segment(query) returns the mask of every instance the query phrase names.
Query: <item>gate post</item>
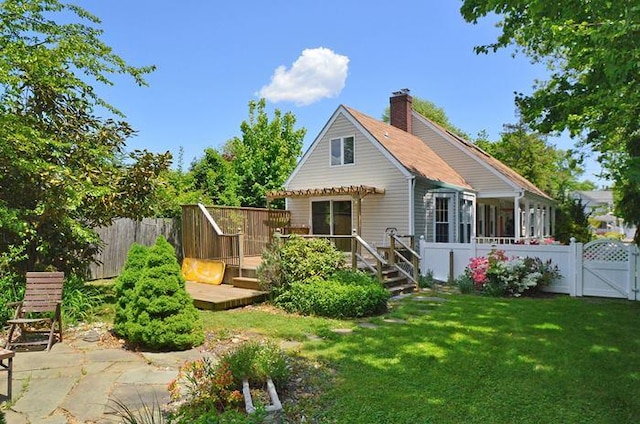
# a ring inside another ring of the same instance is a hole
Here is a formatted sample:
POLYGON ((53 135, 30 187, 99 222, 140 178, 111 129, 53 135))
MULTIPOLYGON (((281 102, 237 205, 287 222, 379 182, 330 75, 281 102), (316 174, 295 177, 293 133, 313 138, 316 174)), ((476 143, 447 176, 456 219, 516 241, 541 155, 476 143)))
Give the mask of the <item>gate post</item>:
POLYGON ((583 296, 584 278, 583 249, 583 243, 575 243, 576 247, 575 252, 575 273, 574 271, 575 279, 575 295, 581 297, 583 296))
POLYGON ((571 237, 570 240, 568 260, 568 271, 567 280, 569 287, 569 295, 573 297, 577 296, 577 271, 578 273, 577 264, 577 249, 576 245, 575 238, 571 237))
POLYGON ((629 282, 628 299, 637 301, 639 293, 637 271, 638 273, 638 263, 640 259, 640 253, 638 248, 635 244, 629 245, 629 282))

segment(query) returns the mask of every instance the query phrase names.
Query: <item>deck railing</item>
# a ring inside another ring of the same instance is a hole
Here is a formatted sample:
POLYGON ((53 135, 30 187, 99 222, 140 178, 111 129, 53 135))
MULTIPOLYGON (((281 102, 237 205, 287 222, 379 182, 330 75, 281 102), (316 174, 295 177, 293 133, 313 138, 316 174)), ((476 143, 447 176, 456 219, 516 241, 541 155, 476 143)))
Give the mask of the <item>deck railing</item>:
POLYGON ((286 226, 290 219, 290 212, 281 210, 211 206, 199 205, 184 205, 182 209, 183 249, 184 256, 199 259, 223 260, 228 266, 236 266, 241 267, 244 256, 260 256, 270 241, 275 228, 286 226))

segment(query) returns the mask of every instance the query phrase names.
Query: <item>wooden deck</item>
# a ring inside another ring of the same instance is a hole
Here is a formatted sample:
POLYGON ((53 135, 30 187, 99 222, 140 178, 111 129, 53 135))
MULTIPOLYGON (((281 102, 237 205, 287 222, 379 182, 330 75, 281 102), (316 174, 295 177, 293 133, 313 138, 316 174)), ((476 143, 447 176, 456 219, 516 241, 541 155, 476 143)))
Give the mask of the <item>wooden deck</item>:
POLYGON ((186 284, 186 290, 194 300, 194 304, 197 308, 207 310, 222 310, 240 307, 266 300, 268 293, 263 291, 239 288, 226 284, 216 285, 187 281, 186 284))

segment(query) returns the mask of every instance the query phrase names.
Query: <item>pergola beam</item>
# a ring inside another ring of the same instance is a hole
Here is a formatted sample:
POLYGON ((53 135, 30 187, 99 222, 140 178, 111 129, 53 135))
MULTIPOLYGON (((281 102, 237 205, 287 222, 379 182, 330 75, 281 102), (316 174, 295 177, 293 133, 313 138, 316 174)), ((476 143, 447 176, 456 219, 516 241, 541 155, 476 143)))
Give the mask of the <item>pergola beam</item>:
POLYGON ((356 196, 360 198, 370 194, 383 194, 386 192, 383 188, 361 185, 354 185, 350 186, 344 186, 332 187, 289 190, 272 191, 265 194, 269 202, 275 199, 286 198, 325 196, 334 196, 347 195, 356 196))

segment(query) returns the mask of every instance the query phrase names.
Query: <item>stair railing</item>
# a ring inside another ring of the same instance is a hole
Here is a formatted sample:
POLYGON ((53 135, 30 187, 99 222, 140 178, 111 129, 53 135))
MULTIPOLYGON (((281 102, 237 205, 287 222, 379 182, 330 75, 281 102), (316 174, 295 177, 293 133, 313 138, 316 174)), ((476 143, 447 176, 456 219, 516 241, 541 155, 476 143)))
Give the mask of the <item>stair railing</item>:
POLYGON ((357 261, 359 260, 371 271, 375 274, 377 279, 383 284, 383 272, 382 274, 383 267, 388 265, 388 262, 379 254, 377 250, 364 240, 361 236, 357 234, 355 228, 352 232, 352 243, 351 248, 352 268, 357 270, 357 261), (359 246, 367 251, 375 261, 375 264, 368 261, 362 254, 362 249, 358 249, 359 246))
POLYGON ((419 282, 419 262, 421 258, 418 252, 404 242, 400 237, 409 237, 412 241, 414 236, 400 236, 393 232, 389 232, 389 264, 393 266, 401 273, 414 283, 418 288, 419 282), (397 249, 396 246, 400 246, 401 250, 397 249), (408 253, 409 259, 404 255, 408 253))

